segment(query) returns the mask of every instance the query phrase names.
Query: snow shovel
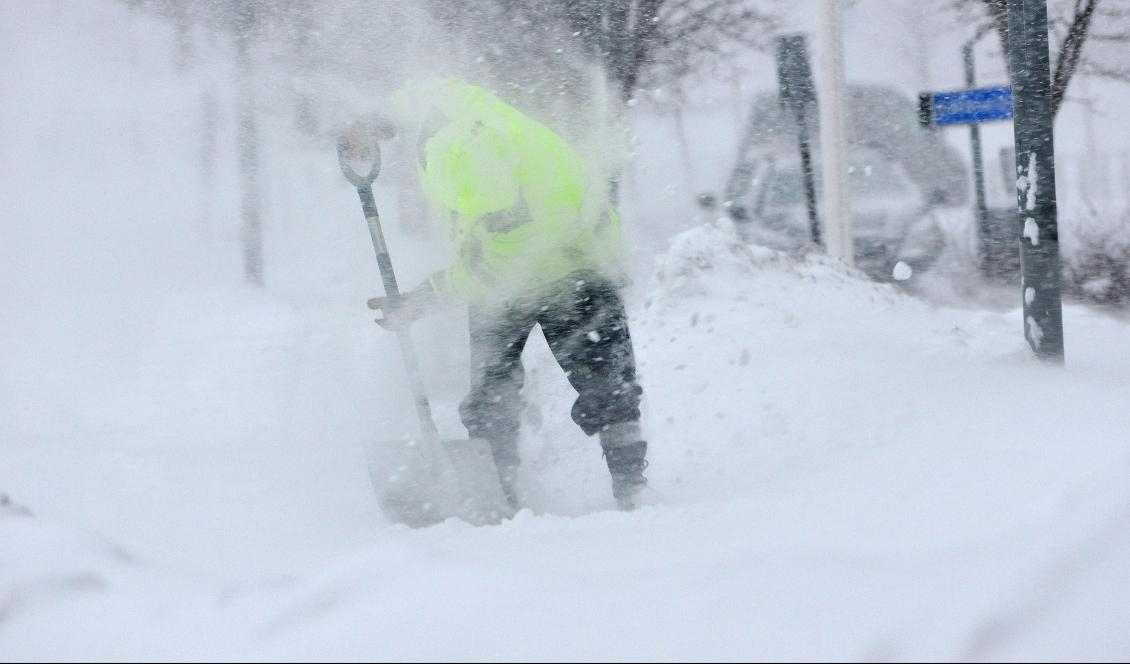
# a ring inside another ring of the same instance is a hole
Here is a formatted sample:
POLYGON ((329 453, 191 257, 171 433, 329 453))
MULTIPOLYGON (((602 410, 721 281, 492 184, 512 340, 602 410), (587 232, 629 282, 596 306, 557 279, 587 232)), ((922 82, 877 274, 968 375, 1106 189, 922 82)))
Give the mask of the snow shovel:
MULTIPOLYGON (((502 488, 489 443, 479 439, 441 439, 431 413, 409 331, 406 327, 395 330, 420 424, 420 435, 408 440, 372 441, 366 448, 370 475, 382 511, 391 521, 422 528, 455 516, 475 525, 495 523, 512 513, 502 488)), ((340 167, 347 180, 356 187, 370 233, 387 300, 394 305, 401 296, 381 228, 372 188, 381 166, 380 147, 374 132, 356 129, 338 138, 337 148, 340 167), (361 161, 372 164, 367 175, 358 175, 351 163, 361 161)))

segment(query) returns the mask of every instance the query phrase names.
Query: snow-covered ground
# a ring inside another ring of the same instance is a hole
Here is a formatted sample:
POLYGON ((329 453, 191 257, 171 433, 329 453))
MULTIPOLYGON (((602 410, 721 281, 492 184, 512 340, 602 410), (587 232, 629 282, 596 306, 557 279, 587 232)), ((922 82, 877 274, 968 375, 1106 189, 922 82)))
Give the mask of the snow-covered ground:
MULTIPOLYGON (((326 146, 299 143, 274 124, 266 128, 267 289, 240 286, 236 222, 217 214, 201 229, 197 125, 195 88, 145 57, 163 37, 154 24, 126 27, 121 7, 45 3, 3 10, 4 38, 16 50, 0 71, 5 104, 0 111, 3 326, 0 335, 0 489, 12 502, 0 506, 0 659, 748 660, 1125 659, 1130 655, 1130 408, 1130 324, 1088 308, 1066 307, 1067 368, 1041 366, 1024 346, 1018 309, 940 308, 815 256, 800 260, 741 243, 728 223, 682 215, 660 223, 686 228, 643 257, 628 297, 642 376, 655 505, 628 514, 614 511, 601 454, 568 420, 569 389, 541 340, 530 343, 521 489, 530 508, 499 526, 476 528, 454 521, 417 531, 384 522, 371 495, 361 450, 370 441, 409 435, 414 426, 393 339, 372 325, 363 304, 379 283, 359 207, 326 146)), ((466 381, 459 312, 422 323, 416 335, 443 432, 461 434, 454 408, 466 381)), ((409 284, 438 259, 419 237, 397 231, 395 191, 377 188, 397 264, 409 284)), ((647 214, 624 215, 641 239, 662 202, 652 201, 647 214)), ((235 209, 235 192, 222 183, 209 199, 213 209, 235 209)), ((225 152, 215 178, 221 184, 233 157, 225 152)))

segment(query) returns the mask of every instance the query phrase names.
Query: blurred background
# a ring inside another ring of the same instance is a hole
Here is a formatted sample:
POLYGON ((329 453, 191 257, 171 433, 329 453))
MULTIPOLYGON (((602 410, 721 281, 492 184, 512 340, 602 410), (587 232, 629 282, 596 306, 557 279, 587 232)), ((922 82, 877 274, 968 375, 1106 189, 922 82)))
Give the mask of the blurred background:
MULTIPOLYGON (((807 34, 812 52, 819 3, 741 0, 638 0, 553 2, 534 0, 382 2, 108 0, 88 3, 58 1, 4 6, 4 175, 9 239, 5 278, 13 287, 33 278, 45 263, 28 264, 45 216, 70 216, 65 240, 52 230, 50 254, 81 240, 80 263, 99 262, 96 271, 138 270, 150 279, 200 271, 306 297, 331 297, 319 284, 364 258, 363 242, 318 249, 313 244, 342 240, 312 216, 328 202, 310 173, 330 167, 332 138, 346 123, 386 109, 390 95, 403 83, 430 75, 455 74, 484 83, 611 164, 622 179, 622 206, 639 254, 654 252, 672 232, 695 223, 700 195, 712 195, 716 214, 736 215, 753 240, 781 248, 803 243, 803 199, 793 124, 778 108, 775 40, 782 35, 807 34), (110 261, 101 252, 128 248, 143 255, 110 261)), ((929 293, 955 303, 985 293, 976 261, 970 144, 965 126, 926 132, 917 125, 918 94, 964 88, 961 48, 972 44, 978 85, 1007 84, 998 0, 858 0, 846 4, 844 20, 852 206, 862 267, 878 279, 891 278, 885 262, 868 269, 867 255, 905 242, 929 293)), ((1112 305, 1125 300, 1130 285, 1126 269, 1130 134, 1118 115, 1129 99, 1126 8, 1119 3, 1051 0, 1052 62, 1055 79, 1058 188, 1067 286, 1074 297, 1112 305)), ((398 144, 392 144, 382 179, 390 221, 424 243, 431 228, 398 144)), ((982 126, 986 205, 1004 216, 1012 204, 1010 121, 982 126)), ((54 281, 79 272, 71 263, 51 266, 54 281)))

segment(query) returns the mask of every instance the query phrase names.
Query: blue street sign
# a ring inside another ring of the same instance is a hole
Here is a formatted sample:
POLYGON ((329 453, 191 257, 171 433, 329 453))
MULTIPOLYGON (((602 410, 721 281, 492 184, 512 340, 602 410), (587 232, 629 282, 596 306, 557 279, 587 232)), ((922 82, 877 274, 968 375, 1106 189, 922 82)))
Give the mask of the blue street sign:
POLYGON ((934 125, 939 126, 976 123, 997 120, 1005 120, 1013 117, 1013 105, 1011 88, 1007 86, 975 89, 933 94, 931 100, 934 125))

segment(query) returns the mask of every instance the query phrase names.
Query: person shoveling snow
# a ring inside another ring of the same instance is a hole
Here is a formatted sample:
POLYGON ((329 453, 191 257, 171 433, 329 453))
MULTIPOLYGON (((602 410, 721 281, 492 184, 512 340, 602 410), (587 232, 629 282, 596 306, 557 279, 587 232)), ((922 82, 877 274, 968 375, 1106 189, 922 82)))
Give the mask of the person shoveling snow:
POLYGON ((394 97, 404 133, 416 143, 418 177, 425 194, 459 256, 455 264, 406 294, 371 298, 369 308, 383 312, 377 322, 386 329, 402 331, 418 318, 450 304, 464 302, 468 305, 471 352, 471 390, 459 407, 461 418, 472 438, 488 441, 507 500, 513 510, 522 506, 515 484, 519 463, 518 440, 524 370, 520 356, 533 326, 539 323, 551 351, 578 395, 570 414, 587 436, 598 435, 612 481, 612 492, 620 509, 633 509, 647 481, 645 476, 647 444, 640 429, 640 389, 625 309, 619 291, 624 281, 620 258, 619 220, 602 192, 586 191, 587 169, 581 158, 560 136, 482 88, 457 79, 432 79, 404 88, 394 97), (599 215, 585 215, 586 196, 603 196, 599 215))

